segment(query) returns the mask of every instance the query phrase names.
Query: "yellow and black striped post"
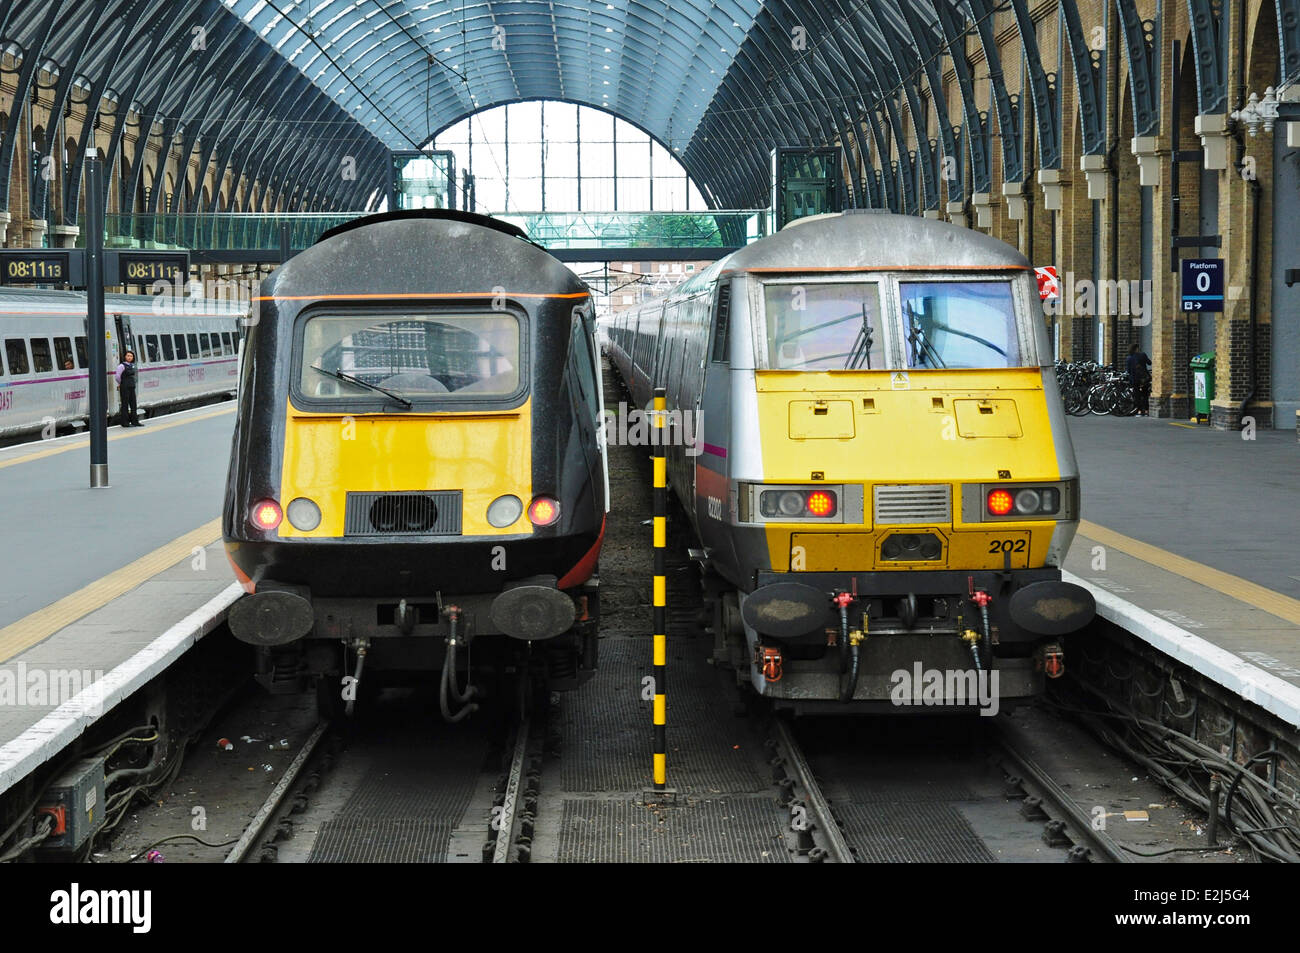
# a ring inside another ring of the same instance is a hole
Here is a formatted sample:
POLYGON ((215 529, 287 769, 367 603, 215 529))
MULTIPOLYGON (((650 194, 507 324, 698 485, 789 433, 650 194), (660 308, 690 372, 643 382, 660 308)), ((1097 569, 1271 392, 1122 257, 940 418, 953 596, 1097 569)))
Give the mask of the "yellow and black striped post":
POLYGON ((667 495, 666 464, 663 429, 666 406, 666 389, 659 387, 654 389, 652 446, 653 468, 653 536, 654 558, 653 601, 653 654, 654 678, 653 723, 654 727, 653 772, 654 791, 666 792, 666 673, 667 641, 665 556, 667 495))

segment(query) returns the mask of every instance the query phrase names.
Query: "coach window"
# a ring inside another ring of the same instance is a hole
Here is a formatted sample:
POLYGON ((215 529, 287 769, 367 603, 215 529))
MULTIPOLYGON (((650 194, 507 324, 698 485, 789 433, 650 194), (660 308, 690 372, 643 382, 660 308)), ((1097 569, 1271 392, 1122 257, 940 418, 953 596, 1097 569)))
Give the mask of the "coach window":
POLYGON ((44 373, 53 370, 53 360, 49 340, 45 338, 32 338, 31 342, 33 365, 36 373, 44 373))
POLYGON ((903 324, 903 340, 908 368, 994 368, 1022 366, 1022 349, 1017 326, 1012 283, 1004 280, 986 281, 955 281, 899 282, 903 324))
POLYGON ((171 334, 161 334, 160 339, 162 361, 170 361, 174 360, 174 351, 171 334))
POLYGON ((513 313, 490 312, 436 313, 364 315, 319 315, 302 323, 298 341, 300 354, 299 393, 308 399, 348 402, 384 400, 380 387, 406 401, 424 401, 441 398, 502 399, 517 395, 521 386, 521 323, 513 313))
POLYGON ((201 355, 198 336, 196 333, 188 333, 186 337, 188 352, 190 359, 198 359, 201 355))
POLYGON ((833 283, 811 282, 775 282, 764 285, 765 320, 767 335, 767 367, 771 369, 813 371, 882 369, 885 365, 879 285, 873 282, 833 283))
POLYGON ((209 333, 200 333, 199 337, 200 343, 200 356, 204 358, 208 358, 213 356, 209 333))
POLYGON ((156 362, 160 360, 160 353, 157 335, 150 334, 145 336, 146 348, 149 362, 156 362))
POLYGON ((22 339, 5 339, 6 352, 10 373, 14 375, 28 374, 30 369, 27 356, 26 342, 22 339))
POLYGON ((66 337, 55 337, 54 342, 55 352, 57 367, 62 370, 74 368, 73 361, 71 339, 66 337))
POLYGON ((223 354, 228 355, 235 355, 235 346, 233 336, 231 332, 222 332, 221 334, 223 345, 223 354))
POLYGON ((135 354, 138 363, 146 363, 146 358, 145 339, 143 335, 136 335, 136 343, 135 354))
POLYGON ((731 288, 730 282, 723 282, 719 287, 714 319, 715 333, 711 361, 719 363, 729 363, 729 319, 731 288))
POLYGON ((83 369, 88 367, 88 357, 87 340, 85 336, 76 336, 75 340, 75 344, 77 356, 77 366, 83 369))
POLYGON ((187 348, 184 334, 174 334, 176 355, 177 359, 183 360, 187 359, 187 348))

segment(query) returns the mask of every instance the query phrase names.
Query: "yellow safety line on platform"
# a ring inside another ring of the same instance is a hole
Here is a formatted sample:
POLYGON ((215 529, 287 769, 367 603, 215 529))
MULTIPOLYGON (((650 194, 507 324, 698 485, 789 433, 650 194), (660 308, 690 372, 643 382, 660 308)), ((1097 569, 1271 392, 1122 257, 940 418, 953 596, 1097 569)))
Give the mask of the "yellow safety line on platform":
POLYGON ((1113 531, 1086 520, 1080 520, 1078 534, 1105 546, 1109 546, 1134 557, 1260 609, 1296 625, 1300 625, 1300 600, 1294 599, 1242 578, 1213 568, 1113 531))
MULTIPOLYGON (((155 424, 150 424, 134 432, 124 432, 111 435, 107 438, 110 442, 130 438, 138 437, 226 414, 233 413, 235 407, 233 404, 227 407, 192 417, 155 424)), ((0 469, 17 464, 43 458, 78 449, 85 449, 89 443, 89 436, 68 444, 37 451, 24 455, 0 461, 0 469)))
POLYGON ((83 588, 5 627, 0 630, 0 663, 7 661, 69 625, 102 607, 191 555, 195 547, 206 547, 221 536, 220 519, 215 519, 165 545, 89 584, 83 588))

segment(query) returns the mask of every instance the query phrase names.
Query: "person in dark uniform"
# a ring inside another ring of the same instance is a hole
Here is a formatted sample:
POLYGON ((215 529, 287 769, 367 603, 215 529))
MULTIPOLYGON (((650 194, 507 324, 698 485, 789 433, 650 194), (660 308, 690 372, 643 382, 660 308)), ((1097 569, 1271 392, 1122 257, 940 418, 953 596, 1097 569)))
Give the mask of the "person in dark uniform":
POLYGON ((137 384, 138 372, 133 351, 127 350, 124 355, 123 362, 118 365, 115 372, 115 379, 119 386, 121 402, 122 427, 143 426, 138 418, 137 401, 137 384))
POLYGON ((1134 343, 1130 345, 1128 356, 1126 360, 1126 368, 1132 387, 1138 409, 1138 415, 1149 416, 1149 400, 1151 381, 1149 369, 1151 365, 1151 361, 1148 355, 1139 349, 1138 343, 1134 343))

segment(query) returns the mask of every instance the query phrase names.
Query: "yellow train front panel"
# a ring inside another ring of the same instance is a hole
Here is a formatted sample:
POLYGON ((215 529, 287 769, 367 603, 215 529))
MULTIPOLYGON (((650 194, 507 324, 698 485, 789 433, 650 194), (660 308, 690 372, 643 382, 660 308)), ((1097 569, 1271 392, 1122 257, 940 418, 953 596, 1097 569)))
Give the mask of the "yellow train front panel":
POLYGON ((496 528, 487 523, 486 510, 495 498, 511 493, 525 501, 532 498, 532 459, 530 401, 509 411, 351 416, 302 412, 289 405, 286 420, 280 499, 286 503, 301 496, 311 499, 321 508, 321 524, 309 532, 296 529, 286 519, 279 527, 280 537, 343 538, 346 500, 348 492, 460 491, 462 495, 462 536, 502 536, 526 532, 532 527, 522 516, 512 527, 496 528))
POLYGON ((1037 568, 1045 565, 1057 519, 987 521, 983 494, 962 490, 992 484, 1055 484, 1062 480, 1040 367, 988 370, 926 370, 824 373, 761 371, 755 374, 764 484, 862 487, 860 522, 830 522, 765 523, 770 565, 774 571, 803 572, 846 571, 988 570, 1037 568), (933 536, 923 558, 886 558, 881 546, 898 533, 933 536), (915 520, 908 519, 908 505, 891 515, 890 500, 928 489, 915 520))

